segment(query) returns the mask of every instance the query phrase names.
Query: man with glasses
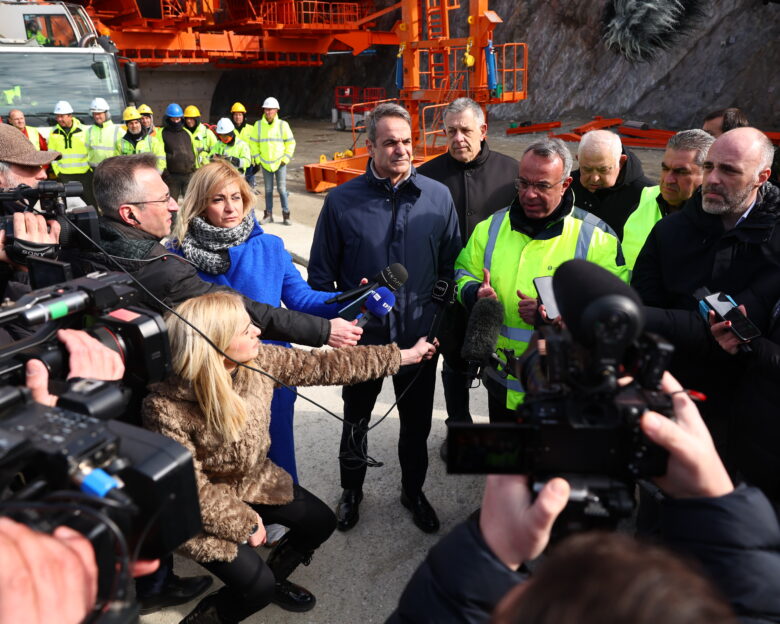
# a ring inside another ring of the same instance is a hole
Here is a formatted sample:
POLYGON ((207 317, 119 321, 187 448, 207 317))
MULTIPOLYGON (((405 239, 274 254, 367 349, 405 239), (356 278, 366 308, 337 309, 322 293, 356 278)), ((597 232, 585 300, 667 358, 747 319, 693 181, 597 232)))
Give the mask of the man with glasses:
POLYGON ((622 146, 619 136, 607 130, 595 130, 585 133, 580 142, 577 155, 579 169, 572 174, 572 189, 574 193, 574 202, 576 206, 598 217, 611 227, 622 242, 624 225, 639 203, 643 188, 653 186, 653 182, 644 175, 641 162, 634 154, 622 146))
MULTIPOLYGON (((559 264, 578 257, 596 263, 627 281, 628 273, 618 239, 604 222, 574 205, 571 175, 572 157, 564 143, 558 139, 543 139, 528 146, 522 156, 516 181, 517 195, 511 205, 478 224, 455 264, 459 299, 470 310, 478 298, 497 298, 504 306, 504 318, 497 344, 498 349, 511 349, 517 357, 524 352, 536 325, 545 320, 540 313, 533 278, 552 275, 559 264)), ((524 391, 518 379, 511 375, 504 378, 493 368, 488 368, 484 380, 489 396, 488 403, 490 422, 515 421, 514 410, 523 400, 524 391)))

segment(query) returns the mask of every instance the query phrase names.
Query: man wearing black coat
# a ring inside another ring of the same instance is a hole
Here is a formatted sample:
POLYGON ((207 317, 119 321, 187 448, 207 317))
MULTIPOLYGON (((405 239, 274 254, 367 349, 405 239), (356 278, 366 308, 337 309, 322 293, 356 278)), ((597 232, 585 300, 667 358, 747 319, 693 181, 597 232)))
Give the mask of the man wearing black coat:
MULTIPOLYGON (((518 170, 517 159, 490 150, 486 140, 487 126, 482 108, 474 101, 466 97, 454 100, 444 111, 444 123, 447 135, 447 152, 420 166, 417 172, 442 183, 450 190, 458 217, 463 247, 465 245, 475 226, 498 210, 511 204, 516 194, 514 183, 518 170)), ((442 381, 448 415, 447 422, 472 422, 469 410, 468 378, 466 372, 466 363, 460 356, 466 324, 465 310, 457 304, 448 309, 443 322, 440 338, 440 349, 444 358, 442 381)), ((446 452, 446 441, 441 450, 443 458, 446 452)))
MULTIPOLYGON (((744 384, 754 383, 744 376, 744 366, 717 346, 704 319, 699 313, 695 291, 700 287, 730 295, 737 303, 745 306, 748 317, 766 336, 776 302, 780 299, 780 272, 777 267, 780 248, 780 189, 767 182, 774 149, 764 134, 753 128, 738 128, 724 134, 713 143, 704 162, 703 187, 679 211, 659 221, 651 232, 636 262, 632 283, 646 305, 646 330, 662 334, 676 347, 671 370, 684 386, 704 392, 708 397, 701 410, 723 455, 728 459, 729 426, 744 427, 739 414, 730 408, 734 392, 744 384)), ((746 435, 763 436, 763 431, 742 431, 746 435)))
POLYGON ((622 242, 624 225, 638 205, 643 188, 653 186, 653 182, 645 176, 639 159, 630 151, 622 147, 619 136, 607 130, 594 130, 583 135, 578 148, 577 158, 580 168, 572 173, 573 181, 571 185, 575 198, 575 206, 587 211, 600 218, 615 231, 618 237, 622 242))

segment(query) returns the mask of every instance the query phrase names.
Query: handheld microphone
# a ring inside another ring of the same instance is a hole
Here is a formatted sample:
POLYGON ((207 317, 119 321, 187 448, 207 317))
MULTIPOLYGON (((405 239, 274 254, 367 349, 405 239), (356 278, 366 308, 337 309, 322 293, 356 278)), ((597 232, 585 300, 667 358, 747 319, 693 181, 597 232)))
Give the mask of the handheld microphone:
POLYGON ((392 309, 395 303, 395 297, 391 291, 385 287, 378 287, 376 291, 372 291, 370 296, 365 301, 365 311, 362 317, 358 321, 357 325, 361 327, 365 326, 368 322, 374 318, 381 318, 387 315, 392 309))
POLYGON ((462 358, 467 361, 467 372, 470 383, 478 376, 480 368, 490 359, 495 350, 498 338, 504 319, 504 311, 503 306, 498 300, 490 298, 483 298, 477 300, 473 307, 467 323, 461 354, 462 358))
POLYGON ((393 291, 397 290, 408 280, 408 272, 402 264, 398 263, 393 263, 381 271, 366 284, 361 285, 348 291, 343 292, 325 301, 326 304, 341 303, 363 295, 370 290, 375 290, 379 287, 385 287, 393 291))
POLYGON ((437 309, 430 330, 426 339, 428 343, 433 343, 434 339, 437 337, 446 308, 455 303, 457 292, 457 284, 453 280, 445 279, 439 279, 435 284, 432 293, 432 299, 437 305, 437 309))

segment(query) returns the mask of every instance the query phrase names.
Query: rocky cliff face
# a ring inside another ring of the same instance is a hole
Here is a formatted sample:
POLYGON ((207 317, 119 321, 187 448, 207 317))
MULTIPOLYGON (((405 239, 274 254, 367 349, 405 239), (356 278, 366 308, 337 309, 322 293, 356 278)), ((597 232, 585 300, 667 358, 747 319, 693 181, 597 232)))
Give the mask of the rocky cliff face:
MULTIPOLYGON (((704 114, 719 107, 739 106, 754 124, 765 129, 780 129, 780 107, 778 103, 780 55, 780 4, 753 0, 716 0, 705 5, 706 15, 668 51, 660 53, 650 62, 632 63, 608 50, 601 39, 601 16, 605 0, 494 0, 490 5, 505 21, 495 29, 496 42, 525 41, 529 48, 529 98, 521 103, 492 106, 491 115, 504 119, 546 121, 574 115, 620 116, 654 122, 659 126, 673 129, 699 126, 704 114)), ((380 49, 376 55, 364 57, 330 56, 322 68, 290 68, 225 74, 216 92, 213 110, 220 110, 236 99, 258 102, 271 93, 282 99, 285 115, 327 116, 331 107, 333 86, 342 85, 386 86, 390 95, 396 93, 393 83, 394 50, 380 49)))

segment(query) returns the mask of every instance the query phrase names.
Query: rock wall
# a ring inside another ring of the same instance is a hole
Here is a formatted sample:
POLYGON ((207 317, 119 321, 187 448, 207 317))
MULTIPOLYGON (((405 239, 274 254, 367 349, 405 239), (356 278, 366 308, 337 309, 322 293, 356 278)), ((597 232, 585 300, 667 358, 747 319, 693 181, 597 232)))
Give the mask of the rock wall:
MULTIPOLYGON (((780 55, 780 4, 761 0, 720 0, 708 2, 705 15, 688 36, 682 37, 670 51, 660 53, 652 62, 633 63, 606 49, 601 38, 600 20, 605 0, 494 0, 490 7, 505 20, 495 31, 496 42, 525 41, 529 48, 529 97, 521 103, 492 106, 490 115, 503 119, 547 121, 569 116, 605 115, 639 119, 672 129, 699 126, 705 113, 720 107, 739 106, 754 124, 765 129, 780 130, 780 107, 778 103, 780 55)), ((376 55, 355 57, 345 55, 329 56, 320 68, 292 68, 225 73, 216 90, 211 113, 228 108, 235 99, 258 104, 269 94, 281 99, 284 116, 328 117, 335 85, 385 86, 390 94, 397 94, 393 84, 395 49, 379 48, 376 55)), ((465 19, 454 18, 454 32, 465 26, 465 19)))

